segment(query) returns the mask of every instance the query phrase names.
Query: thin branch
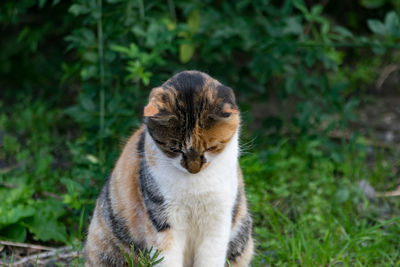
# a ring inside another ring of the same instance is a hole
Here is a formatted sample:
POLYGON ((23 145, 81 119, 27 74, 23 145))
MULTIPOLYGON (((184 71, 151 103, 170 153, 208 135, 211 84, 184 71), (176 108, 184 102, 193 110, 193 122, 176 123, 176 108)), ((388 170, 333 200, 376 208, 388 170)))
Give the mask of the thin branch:
MULTIPOLYGON (((352 133, 353 132, 347 131, 334 130, 329 133, 329 137, 332 139, 337 140, 343 139, 350 142, 352 133)), ((389 149, 393 148, 393 144, 391 143, 387 143, 376 141, 374 141, 364 137, 366 141, 369 146, 387 149, 389 149)))
POLYGON ((17 164, 14 165, 8 166, 0 169, 0 174, 4 174, 13 170, 17 168, 18 167, 20 166, 17 164))
POLYGON ((400 69, 400 68, 399 64, 391 64, 387 66, 386 65, 382 71, 376 83, 376 87, 379 89, 381 89, 382 86, 389 76, 394 72, 400 69))
POLYGON ((102 12, 102 0, 97 0, 97 6, 99 14, 97 21, 97 40, 99 60, 100 74, 100 113, 99 122, 100 126, 99 133, 100 137, 99 152, 99 158, 103 161, 103 139, 104 129, 105 107, 105 91, 104 87, 105 79, 104 54, 104 47, 103 49, 104 44, 103 35, 102 12))
POLYGON ((0 186, 3 187, 13 189, 19 187, 16 185, 4 182, 0 182, 0 186))
POLYGON ((381 192, 376 194, 378 198, 379 197, 391 197, 400 196, 400 186, 398 186, 395 191, 381 192))
POLYGON ((42 195, 46 197, 49 197, 62 201, 63 199, 64 198, 54 193, 50 192, 41 192, 42 195))
POLYGON ((28 256, 23 258, 18 261, 13 263, 13 266, 21 265, 30 261, 35 261, 37 258, 38 260, 52 257, 61 258, 65 258, 74 257, 78 255, 78 252, 75 251, 71 252, 72 248, 70 247, 64 247, 52 251, 44 252, 28 256))
POLYGON ((43 250, 52 251, 57 249, 55 248, 39 245, 25 243, 21 243, 8 241, 4 241, 0 240, 0 244, 3 245, 17 247, 21 247, 34 249, 39 250, 43 250))

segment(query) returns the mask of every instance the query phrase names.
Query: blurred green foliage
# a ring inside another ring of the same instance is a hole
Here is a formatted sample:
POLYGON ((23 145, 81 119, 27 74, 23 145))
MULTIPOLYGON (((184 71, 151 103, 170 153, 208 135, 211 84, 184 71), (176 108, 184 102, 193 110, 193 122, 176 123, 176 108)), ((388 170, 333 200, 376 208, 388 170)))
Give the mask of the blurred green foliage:
POLYGON ((394 0, 326 1, 284 0, 197 1, 169 0, 78 0, 68 1, 30 0, 10 1, 0 3, 0 28, 2 36, 0 60, 0 168, 0 192, 0 237, 20 241, 33 239, 47 242, 80 243, 92 212, 97 194, 116 161, 122 143, 141 123, 142 109, 151 88, 159 85, 175 73, 187 69, 197 69, 205 72, 234 88, 244 119, 243 138, 255 147, 246 150, 242 162, 248 186, 249 199, 254 215, 258 252, 254 266, 262 266, 266 263, 309 266, 342 263, 346 265, 379 263, 382 258, 390 265, 399 261, 399 244, 394 237, 399 234, 399 221, 382 222, 369 213, 371 204, 358 192, 356 181, 388 174, 388 170, 371 171, 365 167, 365 145, 356 137, 345 143, 332 141, 329 137, 330 130, 346 128, 349 120, 355 119, 354 109, 360 101, 354 92, 365 91, 368 84, 374 82, 382 65, 399 58, 397 51, 400 35, 399 3, 394 0), (266 104, 273 96, 283 103, 290 103, 290 110, 256 121, 251 112, 257 103, 266 104), (262 125, 250 131, 245 127, 252 124, 262 125))

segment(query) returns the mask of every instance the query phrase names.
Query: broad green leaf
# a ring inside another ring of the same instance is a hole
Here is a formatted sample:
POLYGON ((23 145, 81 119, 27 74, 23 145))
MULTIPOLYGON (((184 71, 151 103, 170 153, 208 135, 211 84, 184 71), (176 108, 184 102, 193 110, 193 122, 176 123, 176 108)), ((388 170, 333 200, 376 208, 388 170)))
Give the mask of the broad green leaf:
POLYGON ((11 240, 17 242, 24 242, 26 238, 27 234, 27 231, 25 227, 19 224, 14 224, 9 226, 8 226, 0 230, 0 239, 4 239, 11 240))
POLYGON ((297 86, 298 86, 297 82, 294 76, 288 76, 285 80, 285 91, 289 93, 292 93, 296 91, 297 90, 297 86))
POLYGON ((16 223, 21 219, 24 218, 29 217, 35 214, 35 209, 31 206, 25 206, 21 204, 19 204, 13 207, 1 206, 0 207, 0 227, 16 223))
POLYGON ((333 30, 344 37, 346 37, 353 38, 354 36, 352 32, 345 28, 340 26, 335 26, 334 25, 333 30))
POLYGON ((360 2, 362 6, 365 6, 363 7, 373 9, 381 7, 385 4, 386 0, 361 0, 360 2))
POLYGON ((326 55, 338 65, 342 64, 344 56, 344 53, 340 51, 338 51, 334 49, 328 49, 330 50, 326 51, 326 55))
POLYGON ((338 202, 340 204, 346 202, 348 199, 350 194, 348 189, 346 188, 342 188, 340 189, 336 192, 335 197, 336 202, 338 202))
POLYGON ((43 216, 43 214, 37 213, 32 219, 26 220, 24 224, 35 237, 35 239, 45 241, 53 240, 55 241, 66 242, 67 238, 67 234, 66 231, 65 226, 57 221, 57 218, 53 218, 48 216, 43 216))
POLYGON ((74 15, 77 16, 79 15, 88 13, 90 11, 87 6, 76 4, 72 4, 74 5, 71 5, 68 11, 74 15))
POLYGON ((9 135, 5 135, 3 138, 3 145, 2 150, 3 148, 5 152, 11 153, 15 153, 19 151, 20 147, 20 145, 17 139, 17 138, 14 137, 9 135))
POLYGON ((311 14, 314 16, 316 16, 320 15, 323 9, 324 8, 320 5, 317 5, 313 6, 311 10, 311 14))
POLYGON ((46 4, 46 0, 39 0, 38 2, 39 8, 44 8, 42 7, 46 4))
POLYGON ((23 220, 23 225, 27 227, 32 234, 33 232, 35 239, 40 240, 47 241, 51 240, 63 242, 67 241, 67 235, 65 225, 62 224, 57 220, 66 213, 65 209, 63 205, 60 201, 54 199, 38 200, 34 206, 36 210, 35 214, 31 217, 23 220))
POLYGON ((321 32, 324 36, 328 34, 330 29, 330 27, 329 23, 325 22, 327 23, 323 23, 321 27, 321 32))
POLYGON ((176 22, 172 21, 169 21, 166 25, 167 29, 171 31, 175 30, 177 26, 176 22))
POLYGON ((91 63, 97 63, 98 59, 98 54, 92 51, 88 51, 83 54, 83 58, 87 61, 91 63))
POLYGON ((93 112, 91 111, 95 111, 96 107, 95 103, 94 102, 90 97, 86 96, 82 96, 80 99, 80 103, 81 103, 83 108, 88 111, 93 112))
POLYGON ((299 35, 303 33, 303 26, 301 22, 301 18, 297 16, 292 16, 294 17, 288 17, 285 22, 286 24, 282 32, 285 34, 294 34, 299 35))
POLYGON ((194 51, 194 45, 192 44, 184 43, 179 46, 179 54, 180 60, 182 63, 186 63, 192 58, 194 51))
POLYGON ((368 26, 372 31, 373 32, 377 34, 385 35, 386 33, 386 29, 384 24, 378 20, 372 19, 371 19, 367 21, 368 26))
POLYGON ((131 58, 136 58, 139 56, 139 52, 140 52, 138 47, 135 43, 131 43, 129 47, 129 48, 123 46, 117 45, 112 45, 111 48, 114 51, 119 52, 128 56, 131 58))
POLYGON ((201 18, 200 15, 199 10, 195 9, 197 10, 192 11, 190 15, 189 14, 188 23, 188 27, 191 34, 192 34, 196 33, 199 27, 201 18))
POLYGON ((112 44, 111 49, 117 52, 123 53, 128 55, 130 54, 130 50, 127 48, 123 46, 117 45, 113 45, 112 44))
POLYGON ((293 5, 305 15, 309 15, 310 14, 303 0, 293 0, 293 5))
POLYGON ((82 68, 81 73, 80 73, 83 80, 86 81, 97 76, 98 74, 98 70, 97 66, 92 65, 84 68, 82 68))
POLYGON ((36 166, 35 170, 35 174, 40 177, 46 175, 50 169, 51 163, 53 162, 53 158, 52 156, 47 150, 43 149, 39 154, 40 154, 40 157, 38 157, 36 166))
POLYGON ((91 154, 87 154, 89 155, 86 155, 87 161, 88 159, 91 163, 96 164, 99 162, 98 158, 91 154))
POLYGON ((385 17, 385 23, 386 33, 389 35, 396 37, 400 36, 400 19, 397 13, 393 11, 390 11, 385 17))

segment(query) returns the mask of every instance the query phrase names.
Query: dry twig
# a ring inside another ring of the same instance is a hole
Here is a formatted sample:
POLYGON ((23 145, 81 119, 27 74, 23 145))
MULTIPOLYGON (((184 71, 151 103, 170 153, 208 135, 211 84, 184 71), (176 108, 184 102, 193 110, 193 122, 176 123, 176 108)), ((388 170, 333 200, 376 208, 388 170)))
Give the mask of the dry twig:
POLYGON ((53 250, 35 254, 24 257, 15 262, 11 264, 2 262, 6 266, 21 266, 24 264, 32 261, 33 262, 37 261, 38 262, 42 262, 45 260, 49 260, 54 258, 57 259, 69 259, 77 256, 79 252, 75 251, 72 251, 72 247, 61 247, 63 248, 53 249, 53 250))
POLYGON ((51 251, 56 250, 55 248, 39 245, 32 244, 22 243, 7 241, 1 241, 0 239, 0 244, 3 245, 16 247, 31 248, 29 249, 42 250, 51 251))
POLYGON ((382 192, 376 193, 377 197, 389 197, 400 196, 400 186, 398 186, 394 191, 382 192))
POLYGON ((400 69, 400 65, 398 64, 391 64, 387 66, 382 70, 382 71, 376 83, 376 87, 379 89, 381 89, 382 86, 386 80, 390 75, 391 74, 396 71, 400 69))

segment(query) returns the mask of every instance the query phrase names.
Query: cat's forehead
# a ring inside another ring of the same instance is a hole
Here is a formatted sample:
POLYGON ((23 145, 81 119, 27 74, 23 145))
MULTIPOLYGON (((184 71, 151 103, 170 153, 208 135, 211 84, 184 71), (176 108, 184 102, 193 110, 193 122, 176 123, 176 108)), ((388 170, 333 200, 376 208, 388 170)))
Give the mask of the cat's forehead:
POLYGON ((155 105, 160 113, 162 113, 197 112, 195 113, 207 112, 221 113, 227 103, 232 107, 236 108, 235 97, 232 89, 222 84, 208 75, 198 71, 185 71, 177 74, 172 77, 159 87, 153 89, 150 95, 150 100, 154 101, 155 105))

